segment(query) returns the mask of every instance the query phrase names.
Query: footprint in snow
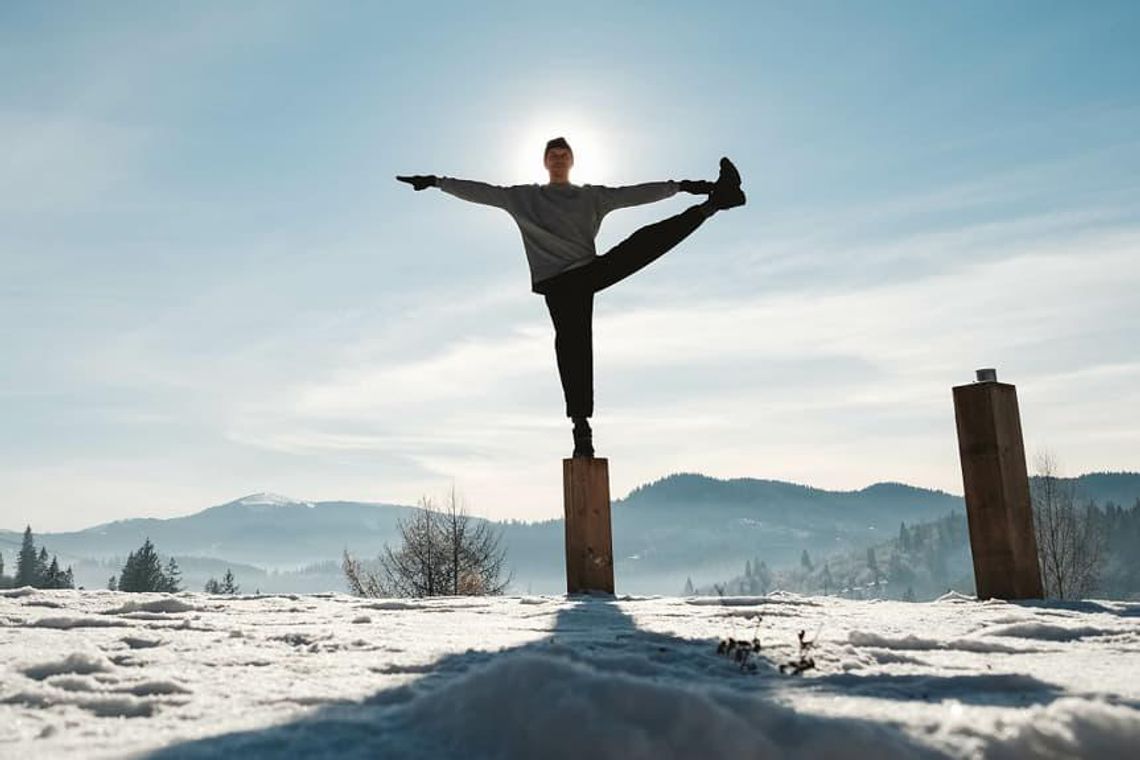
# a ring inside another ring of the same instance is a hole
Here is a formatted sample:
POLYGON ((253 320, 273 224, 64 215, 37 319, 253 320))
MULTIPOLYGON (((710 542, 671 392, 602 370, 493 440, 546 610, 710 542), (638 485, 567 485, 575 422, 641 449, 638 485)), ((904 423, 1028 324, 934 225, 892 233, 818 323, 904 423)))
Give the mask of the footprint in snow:
POLYGON ((61 659, 50 661, 29 666, 22 669, 23 674, 34 680, 42 681, 51 676, 65 674, 75 674, 84 675, 88 674, 112 672, 114 668, 111 662, 105 657, 99 654, 77 652, 68 655, 61 659))
POLYGON ((157 647, 165 643, 160 639, 156 639, 131 636, 126 636, 119 640, 131 649, 143 649, 157 647))

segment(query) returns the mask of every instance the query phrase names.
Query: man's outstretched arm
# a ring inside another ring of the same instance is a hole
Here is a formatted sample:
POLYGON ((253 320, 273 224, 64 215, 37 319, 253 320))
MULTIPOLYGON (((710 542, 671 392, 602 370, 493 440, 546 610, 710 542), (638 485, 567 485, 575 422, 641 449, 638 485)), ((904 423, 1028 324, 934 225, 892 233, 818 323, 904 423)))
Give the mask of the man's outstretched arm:
POLYGON ((599 210, 604 214, 612 210, 651 203, 666 199, 680 191, 698 194, 706 194, 711 192, 713 183, 701 181, 676 181, 654 182, 618 187, 596 186, 599 210))
POLYGON ((466 201, 492 206, 505 209, 507 205, 507 192, 506 188, 481 182, 429 175, 415 175, 411 176, 396 176, 397 180, 411 184, 417 192, 428 187, 437 187, 445 192, 466 201))

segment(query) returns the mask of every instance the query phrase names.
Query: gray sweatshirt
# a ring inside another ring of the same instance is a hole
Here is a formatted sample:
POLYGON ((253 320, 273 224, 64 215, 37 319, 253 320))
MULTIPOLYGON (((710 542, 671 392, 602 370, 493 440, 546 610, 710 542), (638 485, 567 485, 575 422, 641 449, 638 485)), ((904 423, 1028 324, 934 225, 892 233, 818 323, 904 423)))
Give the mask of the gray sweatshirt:
POLYGON ((654 202, 668 198, 678 192, 678 184, 672 181, 654 182, 622 187, 610 187, 594 185, 518 185, 506 187, 440 176, 437 186, 445 192, 467 201, 502 208, 513 217, 520 230, 531 272, 532 286, 565 271, 587 264, 596 257, 595 238, 605 215, 612 210, 654 202))

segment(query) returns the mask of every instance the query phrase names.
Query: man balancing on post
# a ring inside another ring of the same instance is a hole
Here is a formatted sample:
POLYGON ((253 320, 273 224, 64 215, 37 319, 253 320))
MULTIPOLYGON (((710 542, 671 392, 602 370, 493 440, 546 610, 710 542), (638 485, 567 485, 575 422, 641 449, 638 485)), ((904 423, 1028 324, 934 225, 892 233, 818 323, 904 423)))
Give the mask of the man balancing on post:
POLYGON ((412 185, 416 192, 434 186, 463 200, 498 207, 510 213, 520 229, 531 273, 533 291, 544 296, 555 330, 555 351, 569 419, 573 419, 574 457, 593 457, 592 433, 588 421, 593 412, 592 315, 593 295, 643 268, 674 247, 717 211, 745 204, 739 172, 727 158, 721 158, 718 181, 661 181, 621 187, 571 184, 568 177, 574 162, 572 148, 561 136, 547 142, 543 162, 549 174, 549 185, 494 186, 480 182, 431 175, 399 176, 395 179, 412 185), (604 216, 612 210, 660 201, 680 192, 709 195, 707 200, 663 221, 643 227, 603 255, 597 255, 594 242, 604 216))

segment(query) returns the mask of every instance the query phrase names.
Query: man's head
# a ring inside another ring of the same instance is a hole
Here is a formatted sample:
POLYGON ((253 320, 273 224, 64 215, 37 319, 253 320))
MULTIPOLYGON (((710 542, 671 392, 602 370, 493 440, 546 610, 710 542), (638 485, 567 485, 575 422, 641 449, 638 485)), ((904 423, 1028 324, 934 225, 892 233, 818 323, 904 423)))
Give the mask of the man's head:
POLYGON ((573 152, 565 138, 557 137, 547 142, 544 154, 544 165, 550 175, 550 184, 564 184, 569 182, 569 174, 574 162, 573 152))

